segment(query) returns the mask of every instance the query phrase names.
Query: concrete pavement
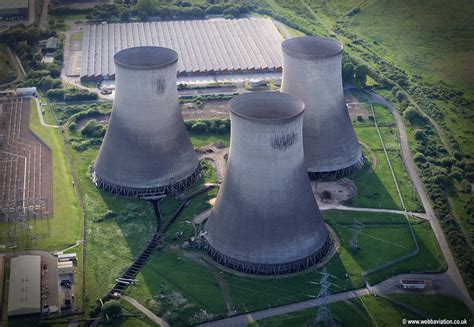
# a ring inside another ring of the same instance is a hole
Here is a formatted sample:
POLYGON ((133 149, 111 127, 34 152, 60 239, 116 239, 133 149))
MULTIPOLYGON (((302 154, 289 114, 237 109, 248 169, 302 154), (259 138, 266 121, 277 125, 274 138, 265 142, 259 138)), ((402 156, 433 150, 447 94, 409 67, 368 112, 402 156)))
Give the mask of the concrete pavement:
POLYGON ((47 124, 44 120, 44 118, 41 109, 41 105, 39 101, 36 97, 30 96, 24 97, 35 101, 36 103, 37 112, 39 117, 40 122, 43 127, 54 128, 59 128, 59 126, 55 125, 47 124))
POLYGON ((137 301, 134 299, 127 296, 122 296, 122 298, 128 302, 133 306, 144 314, 150 319, 157 324, 162 327, 169 327, 169 324, 161 318, 157 316, 137 301))

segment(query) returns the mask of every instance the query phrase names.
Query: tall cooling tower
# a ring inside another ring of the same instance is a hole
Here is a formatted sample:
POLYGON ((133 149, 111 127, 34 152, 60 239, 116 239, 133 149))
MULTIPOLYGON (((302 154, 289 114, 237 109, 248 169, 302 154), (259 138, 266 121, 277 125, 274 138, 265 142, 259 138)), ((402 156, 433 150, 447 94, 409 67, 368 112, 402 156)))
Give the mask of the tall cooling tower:
POLYGON ((93 178, 97 186, 115 194, 128 197, 153 197, 174 193, 193 184, 200 173, 200 166, 189 139, 179 107, 176 82, 177 63, 178 57, 176 52, 168 48, 147 46, 124 49, 115 54, 114 58, 116 69, 116 86, 115 97, 109 125, 94 167, 93 178))
POLYGON ((219 263, 229 268, 242 272, 261 275, 273 275, 290 273, 302 270, 318 262, 329 251, 331 244, 330 239, 314 197, 304 165, 302 130, 304 104, 300 99, 283 93, 264 92, 240 95, 229 102, 231 116, 231 140, 230 151, 225 178, 205 228, 206 250, 209 256, 219 263))
POLYGON ((308 172, 312 179, 330 179, 344 176, 361 167, 363 163, 363 156, 348 114, 344 97, 341 71, 343 48, 341 44, 335 41, 323 38, 306 36, 286 40, 282 43, 283 57, 283 63, 282 92, 296 96, 302 99, 306 107, 303 126, 305 161, 308 172))

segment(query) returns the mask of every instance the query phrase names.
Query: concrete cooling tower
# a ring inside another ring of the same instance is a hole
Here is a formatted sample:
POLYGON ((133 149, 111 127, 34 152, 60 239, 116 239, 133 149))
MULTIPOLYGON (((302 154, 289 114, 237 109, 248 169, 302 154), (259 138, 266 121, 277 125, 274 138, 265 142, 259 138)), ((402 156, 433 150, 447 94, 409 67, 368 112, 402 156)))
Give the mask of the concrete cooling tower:
POLYGON ((237 271, 260 275, 278 275, 300 271, 320 261, 327 253, 332 245, 312 191, 304 164, 302 129, 304 105, 300 99, 283 93, 263 92, 240 95, 229 102, 231 117, 231 143, 226 175, 205 228, 206 248, 207 254, 220 264, 237 271))
POLYGON ((316 37, 306 36, 286 40, 282 43, 283 57, 283 74, 281 91, 301 98, 304 102, 306 107, 303 126, 305 161, 307 169, 311 179, 333 179, 349 174, 363 165, 363 156, 348 114, 344 97, 341 71, 343 48, 341 44, 333 40, 316 37))
POLYGON ((172 194, 193 184, 200 174, 200 166, 190 141, 179 107, 176 78, 178 56, 176 52, 168 48, 145 46, 125 49, 116 53, 114 57, 116 76, 116 86, 115 97, 109 125, 93 169, 93 179, 97 186, 114 194, 127 197, 136 197, 151 198, 168 194, 172 194))

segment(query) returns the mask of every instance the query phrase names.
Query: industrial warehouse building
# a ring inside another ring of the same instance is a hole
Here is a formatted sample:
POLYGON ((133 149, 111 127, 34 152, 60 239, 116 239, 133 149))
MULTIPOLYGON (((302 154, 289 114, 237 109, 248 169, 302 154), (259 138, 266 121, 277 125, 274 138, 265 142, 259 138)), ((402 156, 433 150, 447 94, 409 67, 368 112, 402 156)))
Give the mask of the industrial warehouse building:
POLYGON ((178 76, 200 76, 222 74, 232 74, 281 72, 282 64, 282 52, 280 46, 283 39, 271 19, 251 17, 239 19, 227 19, 219 18, 203 20, 173 21, 89 25, 84 29, 83 40, 83 47, 80 76, 81 80, 96 80, 104 77, 115 78, 115 70, 113 58, 114 54, 123 49, 140 46, 160 46, 174 49, 178 54, 178 76))
POLYGON ((11 19, 9 18, 20 19, 28 19, 28 0, 0 0, 0 20, 11 19))
POLYGON ((8 299, 8 316, 22 315, 27 314, 40 313, 41 307, 41 257, 37 255, 22 255, 11 259, 9 288, 8 299))

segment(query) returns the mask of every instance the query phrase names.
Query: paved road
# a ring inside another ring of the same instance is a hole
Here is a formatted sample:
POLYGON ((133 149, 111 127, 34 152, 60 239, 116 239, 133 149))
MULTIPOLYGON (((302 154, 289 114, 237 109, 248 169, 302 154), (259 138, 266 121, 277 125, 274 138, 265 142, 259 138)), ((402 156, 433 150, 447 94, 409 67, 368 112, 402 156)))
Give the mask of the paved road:
MULTIPOLYGON (((309 308, 316 307, 322 304, 322 298, 317 298, 296 303, 267 309, 246 314, 238 315, 224 319, 199 325, 199 326, 214 327, 235 327, 246 326, 250 323, 255 321, 273 316, 280 315, 302 310, 309 308)), ((370 294, 369 290, 366 288, 339 293, 329 296, 328 303, 332 303, 351 299, 370 294)))
MULTIPOLYGON (((448 273, 441 273, 439 274, 403 274, 392 277, 378 284, 372 286, 368 285, 364 288, 330 295, 328 303, 333 303, 347 300, 371 294, 384 295, 397 293, 402 294, 419 294, 422 292, 416 291, 408 291, 400 288, 400 281, 403 279, 419 279, 432 280, 434 289, 422 293, 433 293, 442 294, 454 297, 458 297, 459 294, 454 283, 448 273)), ((303 310, 321 305, 322 299, 312 299, 304 301, 239 315, 234 316, 224 319, 198 325, 208 327, 218 327, 222 326, 235 327, 246 326, 251 322, 270 317, 303 310)))
POLYGON ((39 117, 40 122, 43 127, 54 128, 59 128, 59 126, 55 125, 47 124, 44 120, 44 118, 41 110, 41 106, 39 101, 36 97, 30 96, 24 97, 35 101, 36 103, 37 112, 39 117))
POLYGON ((127 296, 122 296, 123 299, 127 301, 133 306, 144 314, 150 319, 157 324, 162 327, 169 327, 169 324, 161 318, 157 316, 152 312, 142 305, 139 302, 134 299, 127 296))
POLYGON ((381 104, 387 107, 391 112, 395 118, 396 123, 399 130, 400 138, 400 142, 402 153, 402 157, 410 177, 414 184, 426 213, 429 219, 431 227, 434 233, 442 251, 445 259, 448 265, 447 273, 454 283, 454 285, 458 291, 456 296, 463 301, 472 313, 474 313, 474 302, 472 301, 450 250, 444 234, 434 211, 430 200, 425 190, 423 183, 418 175, 417 170, 411 155, 409 148, 406 128, 400 115, 390 102, 378 95, 370 92, 369 94, 372 102, 381 104))
POLYGON ((322 210, 334 210, 332 209, 338 210, 353 211, 370 212, 387 213, 402 214, 402 215, 406 214, 424 219, 429 220, 429 216, 425 213, 413 212, 406 212, 401 210, 385 209, 374 208, 352 207, 340 205, 324 204, 319 204, 318 202, 319 209, 322 210))

